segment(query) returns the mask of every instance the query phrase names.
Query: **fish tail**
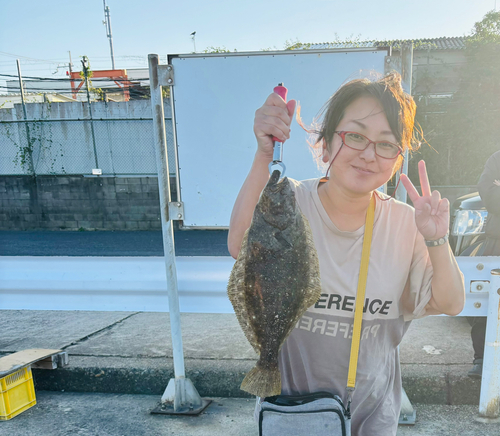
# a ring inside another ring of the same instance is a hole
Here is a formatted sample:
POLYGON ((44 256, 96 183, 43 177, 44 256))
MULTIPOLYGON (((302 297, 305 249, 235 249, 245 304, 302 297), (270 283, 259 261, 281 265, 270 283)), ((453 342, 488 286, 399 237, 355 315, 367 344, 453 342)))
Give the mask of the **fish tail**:
POLYGON ((244 379, 241 385, 241 389, 251 394, 264 398, 269 396, 273 396, 281 394, 281 376, 278 367, 266 368, 259 365, 258 361, 256 366, 250 370, 244 379))

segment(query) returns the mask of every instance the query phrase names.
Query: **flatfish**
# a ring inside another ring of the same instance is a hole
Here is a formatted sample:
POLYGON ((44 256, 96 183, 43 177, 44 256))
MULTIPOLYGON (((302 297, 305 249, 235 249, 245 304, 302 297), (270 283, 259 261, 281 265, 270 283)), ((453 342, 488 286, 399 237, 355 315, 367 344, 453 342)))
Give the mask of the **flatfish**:
POLYGON ((279 181, 280 172, 276 169, 265 187, 256 206, 251 225, 244 235, 240 252, 232 270, 228 284, 228 295, 240 325, 248 340, 260 357, 254 368, 247 374, 241 385, 241 389, 254 395, 264 397, 279 395, 281 391, 281 377, 278 366, 278 352, 286 339, 304 312, 320 298, 321 290, 318 258, 309 223, 300 211, 289 181, 286 177, 279 181))

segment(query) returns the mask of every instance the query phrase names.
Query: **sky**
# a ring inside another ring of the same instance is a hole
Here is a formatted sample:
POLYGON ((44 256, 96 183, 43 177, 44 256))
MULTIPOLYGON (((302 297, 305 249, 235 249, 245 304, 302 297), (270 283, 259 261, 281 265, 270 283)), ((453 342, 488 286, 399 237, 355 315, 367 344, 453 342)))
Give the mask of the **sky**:
MULTIPOLYGON (((357 38, 362 40, 411 39, 466 36, 470 34, 476 21, 480 21, 486 13, 496 7, 495 0, 346 0, 342 1, 332 0, 285 1, 259 0, 246 1, 228 0, 179 0, 175 2, 162 0, 106 0, 110 9, 116 69, 147 67, 147 55, 154 52, 161 55, 189 53, 195 51, 200 52, 210 47, 218 47, 240 51, 258 51, 264 49, 283 49, 286 41, 309 43, 331 42, 338 38, 342 40, 357 38), (194 42, 190 34, 195 30, 196 36, 194 42)), ((93 70, 111 69, 109 42, 104 24, 103 0, 88 0, 81 2, 65 0, 0 0, 0 74, 17 74, 16 59, 20 59, 22 76, 51 77, 56 78, 65 77, 71 51, 74 72, 81 69, 81 56, 88 56, 93 70)))

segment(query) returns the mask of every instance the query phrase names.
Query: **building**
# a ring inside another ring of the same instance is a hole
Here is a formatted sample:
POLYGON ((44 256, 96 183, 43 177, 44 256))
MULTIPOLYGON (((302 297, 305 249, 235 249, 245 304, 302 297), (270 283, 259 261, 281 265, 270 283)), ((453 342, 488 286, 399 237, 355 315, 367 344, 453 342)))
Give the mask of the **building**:
MULTIPOLYGON (((66 95, 56 93, 45 92, 41 93, 27 93, 24 95, 25 103, 36 103, 59 102, 74 102, 74 100, 66 95)), ((13 109, 15 104, 22 104, 21 93, 11 93, 9 94, 0 94, 0 109, 13 109)))

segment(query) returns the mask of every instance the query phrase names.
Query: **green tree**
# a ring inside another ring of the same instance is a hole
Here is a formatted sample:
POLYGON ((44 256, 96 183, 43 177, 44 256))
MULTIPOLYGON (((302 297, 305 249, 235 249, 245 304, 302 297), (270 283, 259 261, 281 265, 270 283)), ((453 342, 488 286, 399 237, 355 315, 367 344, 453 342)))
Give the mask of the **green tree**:
POLYGON ((284 50, 291 50, 304 49, 308 49, 310 48, 312 44, 310 43, 301 43, 297 37, 296 40, 286 40, 284 46, 284 50))
MULTIPOLYGON (((224 46, 221 47, 217 46, 209 46, 211 47, 207 47, 204 51, 203 49, 203 53, 227 53, 231 52, 224 46)), ((238 50, 234 49, 235 52, 238 50)))
POLYGON ((105 101, 105 95, 104 91, 100 88, 94 87, 91 79, 94 74, 91 68, 90 59, 86 56, 82 56, 85 63, 80 72, 80 77, 82 81, 85 81, 85 74, 84 70, 86 67, 88 82, 89 92, 94 93, 94 97, 96 101, 105 101))
POLYGON ((500 43, 500 12, 494 11, 494 10, 487 13, 484 18, 480 22, 476 22, 474 26, 473 36, 470 42, 473 44, 496 43, 500 43))

